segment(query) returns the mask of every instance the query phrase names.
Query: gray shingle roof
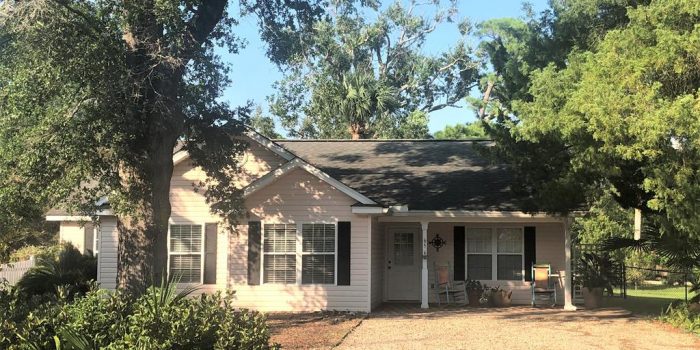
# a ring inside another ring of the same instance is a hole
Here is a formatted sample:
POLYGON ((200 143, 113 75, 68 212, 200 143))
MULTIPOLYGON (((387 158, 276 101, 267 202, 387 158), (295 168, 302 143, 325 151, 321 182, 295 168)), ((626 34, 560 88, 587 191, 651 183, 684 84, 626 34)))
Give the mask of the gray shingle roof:
POLYGON ((477 145, 488 146, 489 142, 468 140, 463 141, 427 140, 364 140, 360 141, 340 140, 278 140, 277 143, 355 190, 385 206, 406 205, 412 210, 496 210, 509 211, 520 210, 519 201, 510 189, 511 177, 505 166, 490 164, 480 153, 477 145))

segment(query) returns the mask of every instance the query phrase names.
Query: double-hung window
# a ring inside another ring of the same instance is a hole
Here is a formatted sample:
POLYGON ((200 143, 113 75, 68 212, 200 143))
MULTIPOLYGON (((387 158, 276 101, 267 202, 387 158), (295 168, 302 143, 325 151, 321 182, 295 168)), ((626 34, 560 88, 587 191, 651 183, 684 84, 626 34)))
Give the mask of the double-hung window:
POLYGON ((489 228, 471 228, 467 230, 466 240, 467 264, 467 275, 468 279, 477 280, 488 280, 492 279, 492 230, 489 228))
POLYGON ((523 276, 523 233, 521 228, 499 228, 496 230, 497 240, 497 280, 522 280, 523 276))
POLYGON ((171 225, 169 239, 169 275, 178 277, 181 283, 201 283, 202 279, 202 271, 203 229, 202 225, 171 225))
POLYGON ((263 283, 294 284, 298 283, 305 284, 336 284, 336 225, 321 223, 302 223, 300 224, 263 224, 263 283))
POLYGON ((504 228, 500 227, 495 229, 489 228, 468 228, 466 234, 466 264, 467 278, 475 280, 523 280, 523 230, 519 228, 504 228))
POLYGON ((302 284, 335 284, 335 262, 336 240, 336 226, 333 224, 302 224, 302 284))
POLYGON ((263 283, 279 283, 283 284, 296 283, 296 224, 264 224, 263 247, 263 283))

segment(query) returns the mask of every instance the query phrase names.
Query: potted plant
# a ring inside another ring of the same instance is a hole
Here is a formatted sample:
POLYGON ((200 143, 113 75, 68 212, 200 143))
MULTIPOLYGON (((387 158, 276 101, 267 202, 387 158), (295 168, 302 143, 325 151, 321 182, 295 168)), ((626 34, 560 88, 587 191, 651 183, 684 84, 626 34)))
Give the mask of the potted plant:
POLYGON ((582 283, 582 293, 586 309, 594 309, 600 307, 602 303, 603 289, 611 289, 611 273, 610 268, 611 262, 607 257, 598 255, 593 253, 584 253, 581 258, 581 268, 580 275, 582 283))
POLYGON ((476 307, 480 306, 480 301, 484 293, 484 286, 479 281, 473 280, 464 281, 469 303, 469 306, 476 307))
POLYGON ((494 288, 490 288, 490 301, 492 306, 497 307, 506 307, 511 305, 512 299, 512 291, 507 291, 500 288, 500 285, 494 288))

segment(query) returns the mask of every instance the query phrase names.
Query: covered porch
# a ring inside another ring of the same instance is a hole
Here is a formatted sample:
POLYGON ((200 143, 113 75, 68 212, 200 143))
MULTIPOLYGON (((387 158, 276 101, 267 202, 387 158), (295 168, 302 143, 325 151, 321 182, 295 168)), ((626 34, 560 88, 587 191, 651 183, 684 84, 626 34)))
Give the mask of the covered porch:
POLYGON ((557 291, 557 304, 562 305, 565 310, 576 310, 572 300, 570 218, 542 214, 532 215, 519 212, 479 212, 455 211, 445 212, 429 211, 396 214, 372 218, 371 235, 371 310, 377 310, 382 304, 391 303, 418 304, 425 309, 437 304, 436 281, 436 266, 449 266, 451 280, 477 280, 485 285, 513 291, 513 305, 527 305, 531 303, 530 270, 532 263, 551 265, 557 291))

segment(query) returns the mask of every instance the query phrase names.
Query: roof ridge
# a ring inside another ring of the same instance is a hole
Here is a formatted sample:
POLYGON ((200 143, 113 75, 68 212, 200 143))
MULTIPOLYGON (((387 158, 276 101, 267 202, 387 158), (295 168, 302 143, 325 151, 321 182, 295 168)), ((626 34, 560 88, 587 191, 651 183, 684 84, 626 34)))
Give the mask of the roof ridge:
POLYGON ((272 141, 277 142, 346 142, 350 143, 355 142, 359 143, 382 142, 437 142, 435 143, 444 142, 489 142, 493 141, 492 139, 482 138, 469 138, 467 139, 362 139, 358 140, 346 139, 272 139, 272 141))

